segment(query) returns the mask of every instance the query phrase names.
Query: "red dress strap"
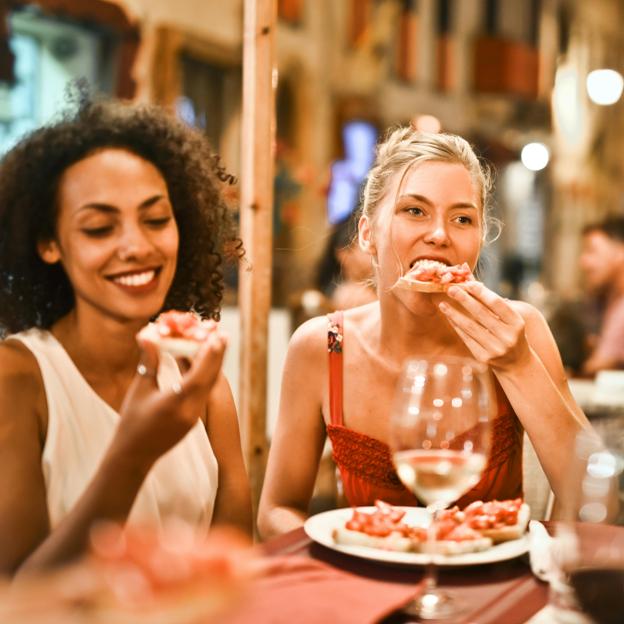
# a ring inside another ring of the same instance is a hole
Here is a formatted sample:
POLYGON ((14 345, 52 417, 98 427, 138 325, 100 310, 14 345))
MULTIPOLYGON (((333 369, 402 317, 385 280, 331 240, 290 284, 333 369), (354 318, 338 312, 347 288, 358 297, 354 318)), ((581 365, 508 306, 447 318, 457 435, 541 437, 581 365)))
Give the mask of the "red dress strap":
POLYGON ((330 423, 334 425, 343 425, 343 359, 342 355, 343 343, 343 311, 337 311, 327 315, 328 321, 328 345, 329 367, 329 401, 330 423))

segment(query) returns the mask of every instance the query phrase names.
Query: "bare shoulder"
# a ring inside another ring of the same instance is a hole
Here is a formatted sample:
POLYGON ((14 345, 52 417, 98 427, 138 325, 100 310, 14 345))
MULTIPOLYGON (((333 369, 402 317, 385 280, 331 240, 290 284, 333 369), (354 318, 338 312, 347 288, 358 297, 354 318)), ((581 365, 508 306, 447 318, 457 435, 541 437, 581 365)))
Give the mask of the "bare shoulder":
POLYGON ((329 322, 327 316, 319 316, 308 320, 298 327, 293 334, 289 343, 289 354, 295 354, 307 357, 318 357, 327 353, 327 339, 329 326, 329 322))
POLYGON ((14 381, 17 377, 23 383, 32 383, 34 388, 36 386, 41 387, 41 379, 40 370, 36 359, 33 353, 22 343, 18 340, 10 338, 0 342, 0 384, 4 384, 7 381, 14 381))
MULTIPOLYGON (((327 357, 328 343, 328 333, 335 328, 330 327, 330 322, 327 316, 319 316, 311 319, 299 326, 291 338, 288 351, 310 357, 327 357)), ((379 305, 377 301, 343 311, 343 333, 350 335, 358 335, 369 330, 370 326, 377 327, 379 322, 378 315, 379 305)), ((341 333, 337 338, 342 341, 343 337, 341 333)))
POLYGON ((0 421, 10 424, 12 428, 18 425, 31 431, 34 427, 38 432, 40 439, 44 439, 47 426, 47 406, 41 373, 36 359, 32 352, 18 340, 6 339, 0 343, 0 421), (20 414, 23 418, 15 418, 16 414, 20 414), (12 409, 5 409, 8 405, 12 409))

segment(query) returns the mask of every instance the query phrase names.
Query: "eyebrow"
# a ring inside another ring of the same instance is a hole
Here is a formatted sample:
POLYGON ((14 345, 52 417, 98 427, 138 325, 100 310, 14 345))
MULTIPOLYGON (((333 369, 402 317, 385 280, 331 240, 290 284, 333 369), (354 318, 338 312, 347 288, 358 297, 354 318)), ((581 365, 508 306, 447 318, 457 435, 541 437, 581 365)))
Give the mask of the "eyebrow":
MULTIPOLYGON (((433 203, 426 197, 418 194, 407 193, 402 195, 397 199, 400 201, 405 198, 411 198, 426 204, 433 207, 433 203)), ((477 210, 476 205, 471 202, 460 202, 458 203, 454 204, 450 207, 454 209, 460 208, 477 210)))
MULTIPOLYGON (((109 204, 96 202, 81 205, 77 212, 87 209, 93 209, 107 213, 114 213, 119 212, 118 208, 109 204)), ((151 197, 143 201, 138 207, 139 210, 146 210, 161 200, 166 199, 165 195, 159 194, 151 197)))

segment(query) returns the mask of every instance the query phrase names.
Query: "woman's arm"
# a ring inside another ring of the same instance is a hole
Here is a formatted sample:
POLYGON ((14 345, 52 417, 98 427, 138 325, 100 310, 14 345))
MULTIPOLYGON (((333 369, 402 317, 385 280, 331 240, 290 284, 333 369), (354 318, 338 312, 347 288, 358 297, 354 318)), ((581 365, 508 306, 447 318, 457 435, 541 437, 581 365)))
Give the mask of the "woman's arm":
POLYGON ((235 526, 252 536, 252 509, 248 477, 244 465, 237 414, 229 384, 222 373, 215 385, 208 403, 206 428, 212 448, 218 463, 219 471, 218 486, 212 525, 225 524, 235 526))
POLYGON ((41 466, 41 456, 44 438, 41 425, 46 407, 45 398, 35 360, 16 345, 5 343, 0 346, 0 575, 11 575, 35 548, 45 539, 49 532, 49 521, 47 509, 45 484, 41 466))
POLYGON ((325 428, 321 412, 323 389, 327 383, 327 354, 326 339, 327 321, 323 316, 309 321, 297 329, 290 342, 283 372, 278 420, 272 440, 265 479, 259 507, 258 522, 259 534, 265 539, 301 526, 305 520, 316 477, 325 438, 325 428))
POLYGON ((526 303, 506 301, 478 282, 470 282, 463 286, 449 289, 448 295, 462 307, 441 304, 441 308, 454 328, 476 358, 491 367, 530 438, 555 494, 560 499, 565 499, 566 469, 574 448, 576 436, 581 429, 590 427, 587 419, 572 397, 555 342, 544 318, 536 309, 526 303))
MULTIPOLYGON (((22 470, 14 483, 3 483, 3 490, 15 490, 16 494, 9 498, 0 498, 0 538, 6 545, 13 541, 17 530, 19 545, 0 557, 3 569, 7 572, 39 570, 64 563, 85 551, 92 526, 102 520, 125 522, 147 473, 158 458, 180 441, 193 426, 205 408, 207 398, 220 371, 225 342, 220 335, 214 335, 202 348, 190 368, 181 379, 179 393, 159 391, 155 376, 135 376, 120 411, 121 418, 113 438, 95 475, 75 505, 51 533, 47 518, 45 494, 41 472, 41 444, 36 454, 31 450, 32 432, 15 432, 2 438, 1 456, 14 455, 13 460, 22 470), (20 498, 27 493, 35 497, 34 507, 37 515, 31 519, 28 509, 15 505, 18 489, 20 498), (37 529, 28 528, 32 523, 37 529)), ((10 409, 10 396, 20 393, 15 390, 6 393, 0 405, 3 423, 24 416, 10 409)), ((148 370, 157 370, 158 350, 154 345, 144 344, 143 360, 148 370)), ((0 362, 0 370, 5 370, 5 362, 0 362)), ((0 390, 7 388, 4 382, 0 390)))

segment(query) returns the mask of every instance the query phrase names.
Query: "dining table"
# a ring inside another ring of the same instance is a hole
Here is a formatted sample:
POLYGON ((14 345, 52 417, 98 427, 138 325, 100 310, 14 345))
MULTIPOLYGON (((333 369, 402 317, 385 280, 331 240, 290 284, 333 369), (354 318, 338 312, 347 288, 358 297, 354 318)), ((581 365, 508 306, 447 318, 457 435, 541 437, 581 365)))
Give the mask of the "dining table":
MULTIPOLYGON (((403 607, 419 592, 425 571, 422 565, 389 564, 374 557, 355 556, 313 540, 302 527, 262 543, 261 550, 265 559, 292 564, 293 568, 284 577, 268 575, 256 594, 239 612, 238 617, 224 620, 225 624, 265 623, 330 624, 410 624, 422 621, 404 612, 403 607)), ((561 620, 549 584, 537 578, 532 572, 528 552, 515 557, 478 565, 438 566, 438 585, 449 592, 460 607, 457 615, 439 622, 447 624, 549 624, 560 621, 588 624, 593 621, 579 611, 564 611, 565 620, 561 620)), ((575 529, 593 553, 607 554, 620 570, 624 565, 624 527, 604 524, 577 523, 575 529)), ((557 532, 558 523, 544 520, 543 524, 551 536, 557 532)), ((618 616, 610 612, 605 622, 620 622, 618 616)))
MULTIPOLYGON (((482 565, 438 568, 438 584, 450 592, 461 606, 461 612, 450 621, 459 624, 524 624, 548 604, 549 586, 532 575, 528 560, 528 554, 508 560, 482 565)), ((389 588, 405 590, 404 595, 408 601, 410 596, 417 593, 424 574, 423 566, 395 565, 382 564, 378 561, 349 555, 324 546, 312 540, 301 527, 264 543, 263 550, 268 557, 292 557, 321 563, 328 567, 361 579, 383 582, 389 588)), ((403 624, 420 621, 402 612, 400 608, 385 615, 378 620, 384 624, 403 624)), ((327 623, 337 621, 338 616, 347 616, 343 621, 363 621, 358 619, 348 620, 348 613, 353 606, 341 599, 335 602, 335 618, 324 619, 327 623)), ((384 596, 383 589, 378 596, 384 596)))
MULTIPOLYGON (((421 621, 403 609, 421 589, 425 570, 422 559, 416 562, 417 553, 365 553, 355 554, 323 539, 310 521, 323 515, 311 516, 305 528, 299 528, 251 547, 216 534, 210 550, 208 541, 192 555, 188 548, 178 551, 167 542, 159 555, 169 553, 169 557, 131 560, 96 564, 89 558, 40 577, 34 577, 12 586, 5 578, 0 598, 0 622, 10 624, 190 624, 407 624, 421 621), (163 570, 164 561, 173 566, 169 577, 163 570), (398 564, 397 554, 408 556, 408 560, 398 564), (180 565, 186 558, 190 566, 180 565)), ((558 594, 532 573, 527 549, 544 554, 541 545, 550 543, 548 536, 573 528, 588 562, 599 563, 603 570, 612 570, 615 584, 603 575, 592 580, 593 604, 604 616, 599 621, 618 624, 624 611, 624 578, 624 526, 583 523, 561 525, 545 520, 545 533, 539 523, 530 526, 530 539, 506 543, 470 556, 470 561, 438 561, 438 585, 451 594, 459 607, 457 615, 438 622, 445 624, 552 624, 564 620, 567 624, 590 624, 581 612, 565 610, 566 619, 559 621, 555 604, 558 594), (513 556, 507 551, 496 559, 492 551, 507 544, 512 547, 513 556)), ((334 519, 350 509, 324 511, 334 519)), ((546 568, 536 566, 541 578, 546 568)))

